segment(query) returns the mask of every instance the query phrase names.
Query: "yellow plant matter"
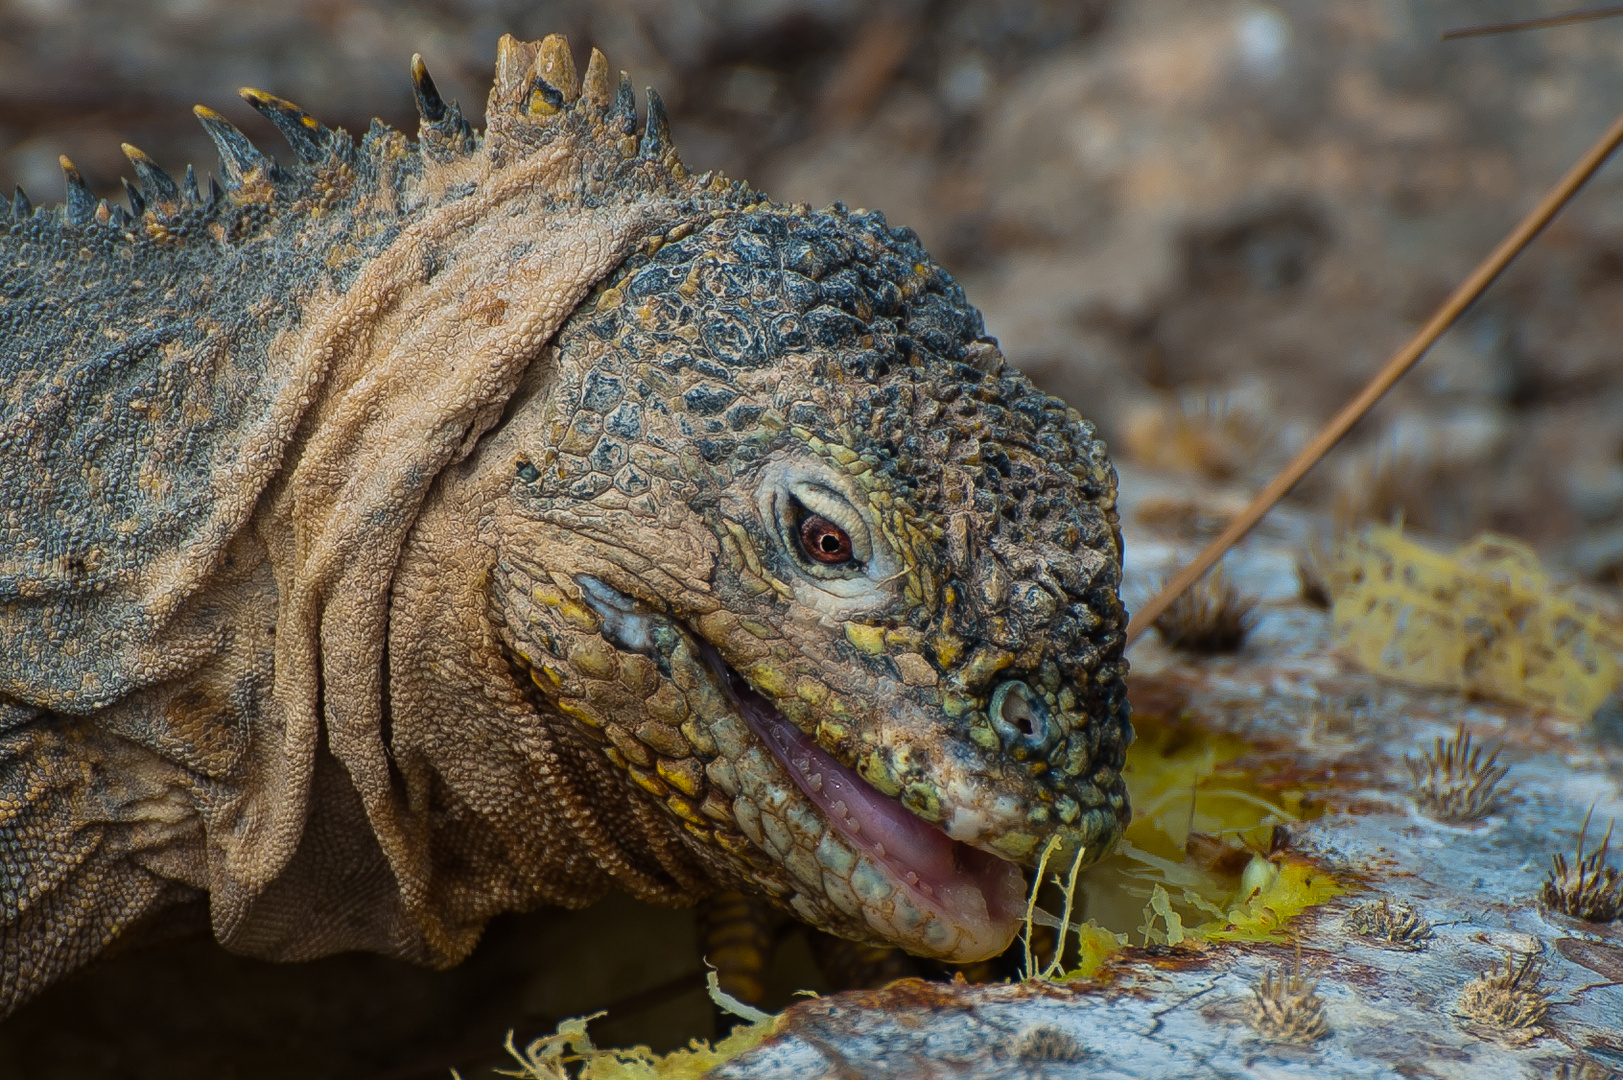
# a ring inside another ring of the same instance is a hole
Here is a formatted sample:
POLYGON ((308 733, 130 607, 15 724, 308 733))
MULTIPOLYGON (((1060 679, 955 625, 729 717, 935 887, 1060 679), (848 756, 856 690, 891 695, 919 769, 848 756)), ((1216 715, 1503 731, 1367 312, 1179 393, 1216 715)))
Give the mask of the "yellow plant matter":
MULTIPOLYGON (((1061 936, 1067 941, 1065 979, 1092 978, 1127 943, 1195 946, 1217 940, 1276 942, 1287 940, 1289 920, 1343 892, 1342 887, 1318 866, 1289 854, 1266 855, 1274 827, 1299 820, 1306 810, 1304 790, 1266 786, 1269 776, 1251 774, 1245 763, 1249 748, 1239 738, 1179 723, 1169 727, 1152 715, 1145 715, 1124 772, 1137 812, 1123 842, 1077 882, 1077 908, 1091 915, 1087 923, 1072 923, 1061 936), (1193 841, 1202 839, 1222 857, 1215 862, 1203 857, 1193 841)), ((1038 911, 1038 921, 1059 930, 1059 920, 1038 911)), ((1051 877, 1065 895, 1065 883, 1051 877)))
POLYGON ((1262 863, 1273 869, 1262 873, 1266 883, 1248 892, 1243 878, 1241 899, 1220 918, 1195 928, 1190 935, 1213 941, 1282 942, 1287 940, 1286 925, 1291 919, 1341 894, 1345 891, 1331 876, 1312 863, 1288 856, 1276 862, 1259 857, 1251 865, 1260 868, 1262 863))
POLYGON ((1091 920, 1072 927, 1077 940, 1078 952, 1075 966, 1065 972, 1065 979, 1088 979, 1097 974, 1108 958, 1127 945, 1127 935, 1114 933, 1091 920))
POLYGON ((1398 527, 1375 526, 1342 539, 1331 575, 1334 630, 1354 658, 1369 670, 1407 683, 1483 695, 1587 718, 1623 683, 1623 623, 1589 594, 1553 581, 1530 548, 1514 540, 1485 533, 1448 555, 1406 539, 1398 527))
POLYGON ((710 973, 710 994, 720 1007, 749 1021, 712 1046, 706 1040, 692 1039, 688 1048, 655 1055, 647 1046, 608 1050, 596 1048, 586 1030, 587 1024, 604 1013, 562 1021, 554 1034, 537 1038, 522 1049, 515 1046, 510 1032, 505 1046, 519 1068, 501 1074, 526 1080, 698 1080, 716 1066, 758 1045, 775 1031, 780 1018, 741 1004, 719 990, 714 972, 710 973), (572 1073, 566 1067, 577 1063, 580 1069, 572 1073))

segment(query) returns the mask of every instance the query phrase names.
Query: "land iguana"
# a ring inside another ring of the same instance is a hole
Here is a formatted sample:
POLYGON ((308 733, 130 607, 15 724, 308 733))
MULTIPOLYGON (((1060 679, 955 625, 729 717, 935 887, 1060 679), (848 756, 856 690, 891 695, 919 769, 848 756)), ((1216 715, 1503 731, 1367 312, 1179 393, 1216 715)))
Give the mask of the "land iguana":
POLYGON ((238 954, 289 961, 360 948, 442 967, 466 955, 493 914, 545 905, 585 906, 614 888, 659 904, 690 904, 724 888, 764 894, 816 928, 960 962, 1004 950, 1024 912, 1022 863, 1097 859, 1123 830, 1128 723, 1114 471, 1091 424, 1008 366, 961 289, 908 231, 869 211, 777 205, 743 183, 683 169, 653 90, 640 127, 630 84, 594 50, 582 79, 562 37, 500 42, 485 131, 476 131, 414 58, 418 140, 375 122, 359 143, 273 95, 242 92, 288 139, 296 161, 277 163, 212 110, 195 110, 221 153, 219 181, 176 180, 133 146, 127 207, 97 200, 66 158, 66 203, 36 210, 20 190, 4 215, 0 368, 0 1015, 178 905, 205 910, 216 939, 238 954))

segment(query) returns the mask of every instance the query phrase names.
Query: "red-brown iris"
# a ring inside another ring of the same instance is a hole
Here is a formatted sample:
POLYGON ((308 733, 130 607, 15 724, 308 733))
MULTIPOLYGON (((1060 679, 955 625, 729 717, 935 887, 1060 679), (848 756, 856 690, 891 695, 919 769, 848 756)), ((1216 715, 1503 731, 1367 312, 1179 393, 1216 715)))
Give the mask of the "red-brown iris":
POLYGON ((839 565, 851 561, 853 552, 851 539, 847 532, 837 524, 820 515, 811 514, 804 518, 799 527, 799 539, 804 552, 815 561, 830 565, 839 565))

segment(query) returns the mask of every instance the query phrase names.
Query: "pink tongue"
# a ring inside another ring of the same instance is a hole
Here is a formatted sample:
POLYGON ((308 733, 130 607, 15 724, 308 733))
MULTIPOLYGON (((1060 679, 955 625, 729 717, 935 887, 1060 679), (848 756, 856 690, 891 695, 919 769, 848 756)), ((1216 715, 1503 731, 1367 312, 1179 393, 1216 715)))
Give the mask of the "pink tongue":
POLYGON ((722 673, 744 719, 763 740, 799 786, 849 840, 889 866, 898 877, 961 923, 980 925, 1018 917, 1024 897, 1024 879, 1015 865, 957 842, 876 789, 831 756, 785 718, 715 655, 711 657, 722 673))

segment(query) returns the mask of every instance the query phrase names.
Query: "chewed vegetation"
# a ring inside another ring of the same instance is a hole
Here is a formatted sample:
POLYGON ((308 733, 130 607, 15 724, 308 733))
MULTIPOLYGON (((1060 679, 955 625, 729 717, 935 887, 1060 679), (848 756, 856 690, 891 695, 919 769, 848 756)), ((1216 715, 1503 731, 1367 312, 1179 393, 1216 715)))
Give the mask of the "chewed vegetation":
POLYGON ((713 1046, 707 1040, 693 1039, 688 1047, 657 1055, 644 1045, 627 1049, 597 1049, 586 1029, 589 1023, 604 1013, 570 1019, 559 1024, 554 1034, 539 1037, 522 1047, 516 1046, 510 1033, 505 1047, 516 1067, 499 1072, 522 1080, 697 1080, 715 1067, 759 1044, 776 1030, 779 1018, 742 1004, 720 989, 714 971, 709 974, 709 993, 719 1008, 746 1021, 713 1046))
POLYGON ((1129 753, 1124 775, 1137 812, 1118 850, 1077 879, 1045 867, 1042 907, 1033 907, 1026 940, 1053 939, 1058 923, 1067 924, 1064 953, 1058 955, 1028 946, 1027 974, 1052 978, 1085 978, 1097 974, 1110 955, 1129 944, 1171 946, 1220 941, 1287 942, 1291 919, 1345 891, 1335 879, 1312 862, 1276 848, 1276 831, 1314 814, 1310 792, 1294 787, 1274 787, 1243 769, 1248 746, 1237 738, 1200 731, 1174 720, 1144 714, 1134 717, 1140 733, 1129 753))

